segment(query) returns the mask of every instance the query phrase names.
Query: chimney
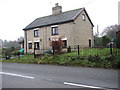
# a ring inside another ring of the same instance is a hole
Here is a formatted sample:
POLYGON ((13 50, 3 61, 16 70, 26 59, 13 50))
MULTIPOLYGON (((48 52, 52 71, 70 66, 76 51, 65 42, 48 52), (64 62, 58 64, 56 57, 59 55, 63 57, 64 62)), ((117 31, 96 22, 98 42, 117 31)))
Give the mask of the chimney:
POLYGON ((57 15, 61 13, 62 13, 62 6, 59 6, 58 2, 57 4, 56 2, 55 7, 52 8, 52 13, 53 15, 57 15))

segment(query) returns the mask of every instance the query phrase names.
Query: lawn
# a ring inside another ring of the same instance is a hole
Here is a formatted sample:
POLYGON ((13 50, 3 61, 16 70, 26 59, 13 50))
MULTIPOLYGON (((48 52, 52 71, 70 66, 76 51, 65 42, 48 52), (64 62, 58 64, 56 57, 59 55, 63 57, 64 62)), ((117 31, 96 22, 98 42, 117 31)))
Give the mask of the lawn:
MULTIPOLYGON (((98 49, 100 48, 94 48, 90 49, 84 49, 80 50, 79 56, 85 56, 94 55, 98 54, 98 55, 102 56, 110 54, 110 48, 106 48, 100 49, 102 48, 98 49)), ((62 56, 78 56, 78 52, 70 52, 72 53, 67 53, 62 56)), ((115 54, 115 49, 112 49, 113 54, 115 54)), ((118 49, 116 49, 117 50, 118 52, 118 49)), ((119 52, 120 52, 120 51, 119 51, 119 52)))
POLYGON ((119 65, 120 65, 120 50, 116 50, 119 51, 119 53, 115 54, 115 50, 113 48, 113 55, 110 54, 110 49, 108 48, 101 49, 97 49, 93 48, 94 49, 90 49, 80 50, 79 56, 77 51, 69 53, 67 53, 59 55, 54 55, 54 56, 46 54, 44 56, 40 56, 39 58, 34 59, 34 55, 25 55, 20 57, 20 60, 17 56, 17 58, 15 58, 8 60, 3 60, 3 62, 7 62, 20 63, 28 63, 43 64, 53 64, 58 65, 73 66, 77 66, 90 67, 94 67, 109 68, 116 68, 116 69, 120 68, 119 65))

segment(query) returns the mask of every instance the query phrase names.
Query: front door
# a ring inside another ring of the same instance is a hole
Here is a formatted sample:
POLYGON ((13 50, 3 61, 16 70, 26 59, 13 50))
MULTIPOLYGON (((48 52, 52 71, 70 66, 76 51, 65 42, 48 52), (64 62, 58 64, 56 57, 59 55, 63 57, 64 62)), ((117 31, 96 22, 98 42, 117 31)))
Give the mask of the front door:
POLYGON ((89 47, 91 47, 91 39, 89 39, 89 47))

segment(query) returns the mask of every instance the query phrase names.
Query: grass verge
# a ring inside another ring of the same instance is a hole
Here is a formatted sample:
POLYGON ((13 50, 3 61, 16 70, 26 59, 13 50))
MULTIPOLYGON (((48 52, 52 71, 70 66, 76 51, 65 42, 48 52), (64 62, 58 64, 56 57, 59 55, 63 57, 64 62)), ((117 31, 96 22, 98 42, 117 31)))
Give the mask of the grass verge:
POLYGON ((80 54, 78 56, 77 52, 73 52, 60 55, 56 55, 52 56, 45 55, 38 58, 34 59, 34 55, 25 55, 19 58, 15 58, 8 60, 4 60, 1 62, 5 62, 20 63, 28 63, 33 64, 31 63, 38 64, 52 64, 59 65, 72 66, 76 66, 91 67, 109 68, 113 68, 118 69, 120 68, 120 55, 115 56, 114 54, 112 55, 110 55, 109 51, 110 50, 106 48, 104 49, 99 50, 99 53, 96 49, 80 50, 80 54))

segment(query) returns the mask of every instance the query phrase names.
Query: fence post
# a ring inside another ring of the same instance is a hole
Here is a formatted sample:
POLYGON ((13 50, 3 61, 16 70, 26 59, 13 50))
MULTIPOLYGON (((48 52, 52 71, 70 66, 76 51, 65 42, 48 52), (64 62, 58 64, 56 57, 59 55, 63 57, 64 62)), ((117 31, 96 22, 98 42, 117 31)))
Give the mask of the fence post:
POLYGON ((18 53, 18 57, 20 61, 20 53, 18 53))
POLYGON ((36 58, 35 51, 35 47, 34 50, 34 58, 36 58))
POLYGON ((110 44, 110 53, 112 56, 112 44, 110 44))
POLYGON ((79 44, 78 46, 78 56, 79 54, 79 44))
POLYGON ((53 48, 53 56, 54 54, 54 46, 53 48))

